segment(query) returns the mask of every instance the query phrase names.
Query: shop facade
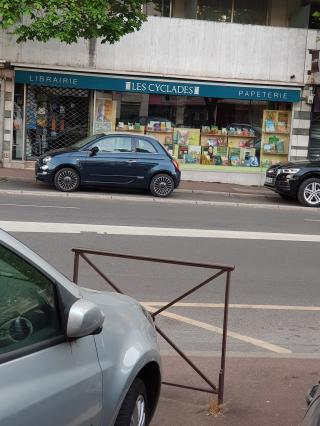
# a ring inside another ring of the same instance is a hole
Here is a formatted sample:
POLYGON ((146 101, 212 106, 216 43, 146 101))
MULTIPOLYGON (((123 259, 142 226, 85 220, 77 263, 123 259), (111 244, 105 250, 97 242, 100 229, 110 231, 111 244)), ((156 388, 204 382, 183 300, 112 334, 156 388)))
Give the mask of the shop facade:
POLYGON ((299 87, 239 85, 201 81, 151 78, 135 78, 127 76, 61 72, 46 70, 15 69, 14 81, 12 133, 10 152, 7 156, 7 167, 18 167, 19 163, 34 161, 49 150, 67 147, 90 134, 111 131, 130 131, 152 135, 158 139, 172 155, 178 159, 185 179, 197 175, 196 180, 217 180, 217 172, 224 181, 238 182, 241 174, 241 183, 258 184, 267 167, 274 163, 287 160, 290 156, 293 116, 295 107, 300 101, 301 94, 299 87))

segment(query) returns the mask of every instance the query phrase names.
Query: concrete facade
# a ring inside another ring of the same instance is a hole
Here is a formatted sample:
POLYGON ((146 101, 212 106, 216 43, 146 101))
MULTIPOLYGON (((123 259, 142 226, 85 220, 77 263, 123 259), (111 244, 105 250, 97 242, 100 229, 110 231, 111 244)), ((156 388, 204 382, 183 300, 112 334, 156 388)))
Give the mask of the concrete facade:
POLYGON ((304 81, 305 60, 308 29, 286 28, 236 24, 173 18, 150 17, 140 31, 127 35, 113 45, 97 43, 93 53, 89 41, 81 41, 74 45, 67 45, 53 41, 47 43, 29 42, 17 46, 14 38, 6 33, 0 33, 0 58, 4 58, 14 64, 50 68, 86 70, 103 73, 118 73, 201 79, 216 81, 258 82, 268 84, 302 85, 304 81))

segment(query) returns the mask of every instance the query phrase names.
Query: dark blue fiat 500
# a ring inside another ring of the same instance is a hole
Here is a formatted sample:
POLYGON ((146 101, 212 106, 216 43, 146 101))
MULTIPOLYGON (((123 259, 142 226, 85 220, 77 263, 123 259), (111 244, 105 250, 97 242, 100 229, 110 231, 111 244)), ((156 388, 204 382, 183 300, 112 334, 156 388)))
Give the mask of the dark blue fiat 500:
POLYGON ((53 184, 59 191, 70 192, 74 191, 81 185, 97 185, 127 188, 135 188, 148 189, 155 197, 168 197, 179 184, 181 173, 177 162, 155 138, 148 136, 130 133, 121 133, 117 132, 95 135, 82 140, 69 147, 48 152, 37 160, 35 169, 36 179, 53 184))

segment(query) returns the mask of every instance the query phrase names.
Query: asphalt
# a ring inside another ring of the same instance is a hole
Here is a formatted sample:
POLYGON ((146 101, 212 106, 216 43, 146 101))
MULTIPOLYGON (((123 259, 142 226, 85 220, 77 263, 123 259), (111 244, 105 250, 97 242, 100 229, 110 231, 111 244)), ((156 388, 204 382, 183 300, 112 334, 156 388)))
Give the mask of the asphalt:
MULTIPOLYGON (((221 415, 209 412, 210 405, 217 396, 163 385, 159 405, 151 426, 204 426, 208 425, 231 426, 298 426, 302 420, 306 408, 304 398, 309 386, 317 382, 320 376, 320 362, 306 354, 292 358, 288 356, 267 356, 254 352, 227 356, 224 399, 221 415)), ((253 212, 252 207, 269 205, 273 207, 293 208, 292 204, 283 201, 275 194, 263 188, 219 183, 182 181, 175 200, 201 200, 209 203, 216 199, 219 204, 232 200, 248 204, 237 215, 237 222, 241 229, 246 229, 247 217, 257 217, 257 224, 264 224, 271 220, 273 224, 279 222, 279 231, 283 222, 279 217, 286 212, 253 212)), ((59 193, 44 185, 35 183, 32 170, 9 169, 0 168, 0 189, 2 206, 2 220, 22 220, 21 209, 14 206, 5 191, 27 194, 37 200, 32 193, 38 194, 51 193, 62 202, 64 194, 59 193), (9 215, 5 209, 12 208, 9 215)), ((163 351, 163 380, 198 387, 208 388, 183 360, 169 352, 163 351)), ((213 382, 217 385, 219 370, 219 358, 216 352, 209 356, 209 345, 206 352, 196 354, 191 358, 213 382)), ((305 209, 286 217, 285 233, 291 231, 313 233, 317 218, 310 217, 304 224, 300 216, 303 212, 314 215, 318 213, 311 209, 305 209)), ((229 243, 218 240, 216 249, 211 241, 201 242, 209 246, 203 251, 217 253, 222 251, 225 243, 225 256, 231 264, 241 250, 241 241, 229 243)), ((117 206, 119 212, 113 215, 117 223, 125 223, 130 215, 138 215, 135 204, 116 206, 109 206, 109 215, 117 206)), ((254 284, 259 281, 253 277, 251 289, 248 274, 244 267, 243 280, 249 287, 241 290, 239 283, 234 282, 232 294, 239 302, 241 295, 254 295, 254 284)), ((262 254, 252 242, 253 249, 247 253, 253 263, 258 263, 260 274, 279 285, 279 280, 271 275, 272 269, 261 270, 262 254)), ((266 243, 262 246, 265 254, 278 256, 273 246, 283 244, 284 259, 288 258, 288 265, 282 264, 283 270, 290 271, 290 257, 288 253, 289 247, 283 243, 266 243)), ((64 213, 63 209, 51 211, 37 209, 37 213, 30 211, 29 221, 38 215, 40 220, 47 220, 41 215, 49 215, 48 220, 56 221, 64 213), (55 215, 57 219, 50 219, 51 213, 55 215)), ((108 237, 109 244, 114 245, 122 243, 124 248, 130 246, 130 237, 108 237)), ((301 250, 306 256, 306 250, 313 247, 309 244, 300 245, 292 244, 289 250, 301 250)), ((149 239, 140 237, 133 245, 133 249, 138 243, 147 251, 149 239)), ((198 212, 202 225, 208 228, 212 226, 199 208, 198 212)), ((182 226, 189 225, 193 211, 185 211, 182 226)), ((167 220, 166 213, 164 204, 158 211, 158 221, 167 220)), ((294 303, 284 292, 278 303, 294 303)), ((307 300, 300 300, 302 304, 317 301, 317 291, 307 300)), ((56 240, 61 246, 61 237, 51 235, 51 244, 56 240)), ((37 241, 33 233, 25 236, 36 245, 37 241)), ((32 202, 24 198, 25 209, 31 209, 32 202)), ((78 205, 73 198, 73 215, 77 215, 78 205)), ((301 288, 297 285, 291 285, 290 295, 301 288)), ((237 279, 241 278, 241 265, 237 265, 237 279)), ((173 239, 166 238, 168 251, 173 239)), ((254 316, 247 319, 251 323, 258 323, 254 316)), ((40 240, 38 250, 48 242, 40 240)), ((224 209, 223 217, 228 218, 228 210, 224 209)), ((257 298, 251 301, 259 303, 261 294, 257 298)), ((159 249, 165 250, 165 244, 161 243, 159 249)), ((306 338, 311 339, 314 329, 306 338)), ((179 243, 179 256, 183 249, 179 243)), ((69 263, 64 272, 70 271, 69 263)), ((309 317, 312 323, 318 319, 309 317)), ((306 269, 305 265, 301 266, 301 271, 306 269)), ((308 292, 304 287, 303 291, 307 296, 308 292)), ((135 194, 131 198, 139 200, 135 194)), ((46 204, 60 205, 55 202, 46 204)), ((292 277, 293 282, 297 281, 296 277, 292 277)), ((225 229, 225 225, 221 223, 221 228, 225 229)), ((229 349, 233 349, 230 340, 229 349)), ((317 272, 313 265, 315 277, 317 272)), ((147 296, 145 289, 142 295, 147 296)), ((307 321, 304 315, 302 322, 307 321)), ((249 301, 244 296, 244 302, 249 301)), ((130 198, 131 194, 124 194, 130 198)), ((275 322, 279 321, 275 315, 275 322)), ((145 206, 144 209, 153 209, 145 206)), ((63 202, 63 206, 69 206, 63 202)), ((230 320, 232 326, 232 314, 230 320)))

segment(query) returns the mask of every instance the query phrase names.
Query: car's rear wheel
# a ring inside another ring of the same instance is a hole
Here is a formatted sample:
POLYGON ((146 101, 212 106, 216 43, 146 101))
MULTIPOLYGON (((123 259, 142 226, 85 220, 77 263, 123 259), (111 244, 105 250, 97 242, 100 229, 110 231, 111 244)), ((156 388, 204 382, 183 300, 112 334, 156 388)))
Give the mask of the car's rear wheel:
POLYGON ((298 190, 298 199, 300 203, 301 204, 308 207, 320 207, 320 179, 318 178, 310 178, 304 181, 303 181, 298 190))
POLYGON ((150 190, 152 194, 153 195, 157 197, 168 197, 173 192, 174 188, 174 182, 173 178, 169 175, 164 173, 160 174, 158 174, 153 177, 150 184, 150 190))
POLYGON ((77 171, 71 168, 67 167, 68 168, 63 168, 57 171, 57 172, 54 177, 54 184, 56 188, 57 189, 64 192, 70 192, 74 191, 79 187, 80 183, 80 177, 77 171))
POLYGON ((114 426, 146 426, 149 424, 148 413, 148 402, 147 397, 146 388, 142 380, 138 378, 136 378, 129 390, 126 396, 122 405, 116 421, 114 426))

